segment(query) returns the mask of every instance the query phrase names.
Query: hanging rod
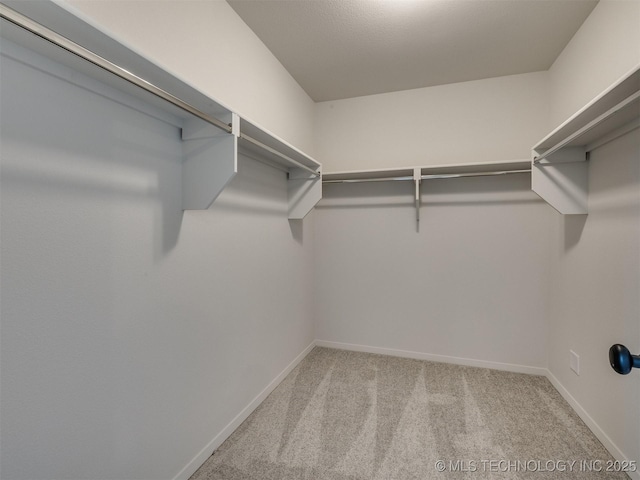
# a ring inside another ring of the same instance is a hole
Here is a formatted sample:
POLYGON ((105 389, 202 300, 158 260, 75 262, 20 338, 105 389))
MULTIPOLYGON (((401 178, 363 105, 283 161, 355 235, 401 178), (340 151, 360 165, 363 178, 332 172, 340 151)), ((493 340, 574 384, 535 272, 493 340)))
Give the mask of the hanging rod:
MULTIPOLYGON (((0 3, 0 17, 29 32, 59 47, 148 92, 195 116, 227 133, 232 133, 232 126, 204 112, 148 81, 117 65, 95 53, 6 6, 0 3)), ((271 153, 317 177, 320 173, 305 165, 241 132, 239 137, 252 144, 271 153)))
POLYGON ((585 134, 630 104, 636 101, 640 98, 640 91, 638 91, 623 100, 572 134, 548 149, 540 155, 534 158, 533 163, 537 164, 546 159, 576 139, 585 134))
POLYGON ((113 63, 101 56, 85 48, 80 45, 0 3, 0 17, 77 56, 160 98, 185 111, 228 133, 232 132, 231 126, 205 113, 152 83, 113 63))
POLYGON ((273 154, 302 169, 317 177, 321 175, 320 173, 305 165, 278 151, 268 146, 246 134, 241 132, 240 134, 240 138, 245 140, 254 145, 267 151, 272 154, 273 154))
MULTIPOLYGON (((421 180, 445 179, 454 178, 490 176, 503 175, 521 173, 530 173, 532 169, 521 169, 519 170, 498 171, 492 172, 453 173, 451 174, 431 174, 421 175, 421 180)), ((355 183, 374 182, 397 181, 413 181, 415 180, 413 176, 398 176, 396 177, 362 178, 346 179, 323 179, 323 183, 355 183)))

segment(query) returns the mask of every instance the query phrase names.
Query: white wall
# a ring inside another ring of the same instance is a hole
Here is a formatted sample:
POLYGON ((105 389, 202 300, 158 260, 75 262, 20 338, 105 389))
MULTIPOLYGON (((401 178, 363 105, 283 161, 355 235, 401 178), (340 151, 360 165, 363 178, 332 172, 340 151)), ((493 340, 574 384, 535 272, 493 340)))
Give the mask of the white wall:
MULTIPOLYGON (((640 134, 637 130, 592 152, 589 169, 589 216, 558 217, 558 235, 554 247, 554 286, 550 292, 549 370, 559 383, 591 419, 594 428, 609 439, 605 442, 613 451, 630 459, 640 461, 640 377, 636 372, 626 377, 618 376, 608 364, 607 350, 613 343, 624 343, 636 354, 640 349, 640 166, 640 134), (569 349, 580 354, 581 372, 577 377, 569 368, 569 349)), ((640 1, 601 1, 550 69, 553 127, 559 124, 640 62, 640 1)))
POLYGON ((615 343, 625 344, 634 354, 640 351, 640 165, 640 130, 631 133, 591 152, 589 179, 589 216, 558 217, 558 235, 554 243, 554 283, 551 293, 551 308, 549 346, 549 370, 590 417, 597 426, 627 459, 640 461, 640 375, 636 372, 624 377, 614 373, 608 362, 608 348, 615 343), (574 374, 569 367, 569 349, 580 355, 580 376, 574 374))
POLYGON ((601 0, 551 67, 549 71, 551 100, 551 123, 549 130, 553 129, 586 104, 618 79, 640 64, 640 0, 601 0))
POLYGON ((22 64, 30 55, 25 50, 13 55, 21 61, 3 58, 0 81, 2 165, 1 189, 2 375, 2 479, 85 478, 172 478, 188 465, 183 477, 199 466, 197 456, 288 364, 313 340, 310 223, 288 222, 286 174, 250 160, 241 161, 239 174, 210 210, 181 212, 181 146, 179 126, 141 112, 137 102, 41 58, 35 61, 39 69, 55 71, 56 77, 22 64))
MULTIPOLYGON (((553 214, 530 190, 529 175, 512 177, 430 181, 424 182, 421 232, 416 234, 411 184, 325 185, 322 203, 316 208, 316 336, 321 340, 411 351, 420 353, 539 368, 546 368, 547 292, 551 222, 553 214)), ((529 159, 531 146, 548 130, 548 79, 546 71, 321 103, 317 107, 318 159, 323 162, 325 172, 390 167, 529 159)))
POLYGON ((127 0, 123 1, 99 0, 55 0, 116 38, 195 86, 229 108, 275 134, 310 155, 314 156, 313 102, 273 55, 224 0, 127 0))
POLYGON ((530 158, 530 147, 548 131, 548 80, 546 71, 536 73, 510 76, 321 103, 317 104, 317 159, 323 163, 324 172, 365 169, 524 159, 530 158))
POLYGON ((550 244, 554 229, 554 213, 530 189, 530 175, 519 174, 514 176, 424 181, 423 186, 420 232, 416 233, 415 212, 412 202, 413 183, 335 184, 325 186, 324 197, 315 213, 316 335, 320 340, 446 356, 478 361, 531 367, 545 368, 547 360, 548 311, 547 293, 550 271, 550 244))

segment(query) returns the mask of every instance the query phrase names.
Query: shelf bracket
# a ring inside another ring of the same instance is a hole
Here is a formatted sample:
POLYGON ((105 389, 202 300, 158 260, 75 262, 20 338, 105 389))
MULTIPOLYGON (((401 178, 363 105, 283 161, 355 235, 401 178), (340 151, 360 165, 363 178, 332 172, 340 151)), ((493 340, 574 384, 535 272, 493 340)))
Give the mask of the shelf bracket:
POLYGON ((304 169, 298 168, 293 168, 289 170, 288 177, 288 218, 291 220, 303 219, 314 207, 319 202, 322 197, 322 177, 310 173, 304 169))
POLYGON ((419 232, 420 230, 420 205, 421 195, 420 188, 422 177, 421 168, 413 168, 413 178, 415 185, 415 198, 416 220, 416 231, 419 232))
POLYGON ((239 132, 239 118, 237 114, 231 113, 223 120, 228 120, 232 130, 229 134, 196 117, 190 118, 185 121, 182 128, 183 152, 182 177, 182 210, 204 210, 209 208, 214 201, 237 173, 237 147, 239 132))
POLYGON ((532 169, 532 190, 561 214, 588 214, 588 164, 584 147, 565 147, 539 162, 535 161, 536 151, 533 152, 532 169))

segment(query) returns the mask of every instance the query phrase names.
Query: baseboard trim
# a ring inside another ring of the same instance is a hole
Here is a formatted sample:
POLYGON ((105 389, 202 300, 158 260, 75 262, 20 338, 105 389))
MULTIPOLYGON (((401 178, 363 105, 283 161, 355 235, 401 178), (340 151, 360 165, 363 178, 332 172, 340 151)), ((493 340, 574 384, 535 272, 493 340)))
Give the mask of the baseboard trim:
POLYGON ((216 449, 229 437, 281 382, 311 351, 315 346, 317 342, 313 341, 273 380, 220 432, 172 479, 175 480, 188 480, 207 459, 212 453, 216 449))
POLYGON ((387 348, 320 340, 316 340, 316 346, 323 347, 386 355, 445 363, 484 368, 543 376, 546 376, 548 371, 546 368, 489 361, 418 352, 387 348))
MULTIPOLYGON (((553 374, 551 371, 547 370, 546 376, 551 383, 577 414, 613 457, 620 462, 628 462, 629 460, 605 432, 580 404, 553 374)), ((640 472, 627 472, 627 475, 634 480, 640 480, 640 472)))

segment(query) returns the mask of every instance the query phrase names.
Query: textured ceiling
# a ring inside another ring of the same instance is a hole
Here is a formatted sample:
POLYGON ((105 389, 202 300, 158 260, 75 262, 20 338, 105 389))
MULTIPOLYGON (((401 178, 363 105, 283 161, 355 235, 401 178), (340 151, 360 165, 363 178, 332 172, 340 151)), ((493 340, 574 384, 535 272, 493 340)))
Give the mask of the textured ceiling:
POLYGON ((598 0, 226 0, 278 59, 315 102, 544 70, 549 68, 595 6, 598 0))

